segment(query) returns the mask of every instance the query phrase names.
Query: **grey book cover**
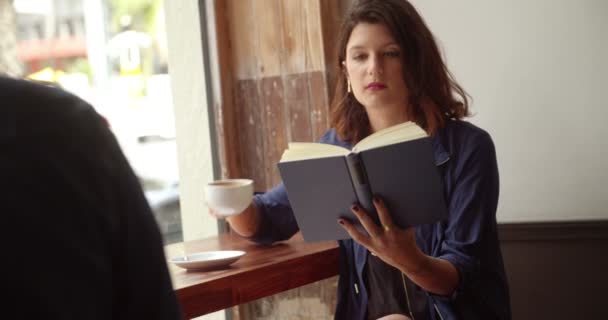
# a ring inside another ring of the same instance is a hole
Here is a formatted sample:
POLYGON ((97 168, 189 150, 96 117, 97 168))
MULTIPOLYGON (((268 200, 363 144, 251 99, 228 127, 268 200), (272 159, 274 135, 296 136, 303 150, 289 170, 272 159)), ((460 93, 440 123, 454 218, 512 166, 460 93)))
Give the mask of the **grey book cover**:
POLYGON ((305 241, 315 241, 349 239, 349 236, 337 222, 338 218, 346 218, 363 230, 350 208, 355 203, 359 203, 367 210, 374 220, 379 221, 371 203, 372 194, 383 198, 396 225, 401 227, 416 226, 422 224, 434 223, 446 217, 447 213, 439 169, 435 166, 430 138, 422 138, 367 150, 346 156, 311 159, 279 163, 278 167, 283 181, 297 222, 305 241))

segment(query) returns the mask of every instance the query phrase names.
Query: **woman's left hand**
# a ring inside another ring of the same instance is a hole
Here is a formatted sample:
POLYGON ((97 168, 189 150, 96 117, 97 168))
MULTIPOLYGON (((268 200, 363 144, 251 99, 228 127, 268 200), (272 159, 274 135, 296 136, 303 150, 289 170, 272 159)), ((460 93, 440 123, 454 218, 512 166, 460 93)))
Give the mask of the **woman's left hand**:
POLYGON ((355 214, 369 235, 366 235, 361 232, 350 222, 344 219, 339 219, 338 223, 343 226, 352 238, 365 247, 373 254, 377 256, 382 260, 408 274, 415 274, 424 269, 427 256, 417 247, 415 239, 415 230, 411 228, 402 229, 395 225, 383 201, 378 197, 374 197, 373 202, 379 217, 382 227, 379 226, 375 223, 364 209, 357 205, 351 207, 352 212, 355 214))

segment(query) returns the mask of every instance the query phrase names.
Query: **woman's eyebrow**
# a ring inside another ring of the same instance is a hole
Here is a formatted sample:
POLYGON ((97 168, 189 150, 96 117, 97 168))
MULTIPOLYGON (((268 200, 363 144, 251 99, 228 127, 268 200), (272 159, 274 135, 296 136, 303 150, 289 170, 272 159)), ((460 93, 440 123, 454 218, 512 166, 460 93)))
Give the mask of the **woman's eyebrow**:
MULTIPOLYGON (((366 46, 362 45, 356 45, 351 47, 350 48, 349 46, 348 51, 362 49, 366 49, 366 46)), ((391 41, 381 46, 383 48, 391 46, 400 46, 396 43, 391 41)))

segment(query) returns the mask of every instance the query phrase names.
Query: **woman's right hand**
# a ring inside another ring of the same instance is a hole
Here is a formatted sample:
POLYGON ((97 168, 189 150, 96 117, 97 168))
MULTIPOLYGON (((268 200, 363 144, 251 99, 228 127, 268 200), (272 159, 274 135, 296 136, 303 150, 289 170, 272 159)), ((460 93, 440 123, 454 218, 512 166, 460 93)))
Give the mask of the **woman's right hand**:
POLYGON ((215 211, 209 207, 209 214, 219 220, 224 218, 228 222, 232 230, 245 237, 253 236, 256 232, 259 224, 260 219, 258 209, 254 202, 252 200, 250 204, 243 212, 236 214, 227 216, 219 214, 215 211))

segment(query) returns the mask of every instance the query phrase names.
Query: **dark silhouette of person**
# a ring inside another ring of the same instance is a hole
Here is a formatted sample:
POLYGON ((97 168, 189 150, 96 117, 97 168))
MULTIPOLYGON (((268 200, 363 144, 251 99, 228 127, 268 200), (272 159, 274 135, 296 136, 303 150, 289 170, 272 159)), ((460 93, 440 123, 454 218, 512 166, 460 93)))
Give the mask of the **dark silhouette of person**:
POLYGON ((180 312, 168 271, 160 233, 138 180, 104 119, 86 102, 60 89, 28 81, 0 77, 0 102, 2 106, 0 137, 1 189, 3 194, 0 211, 3 215, 4 253, 3 264, 7 271, 2 287, 9 296, 8 314, 14 313, 20 319, 180 319, 180 312))

